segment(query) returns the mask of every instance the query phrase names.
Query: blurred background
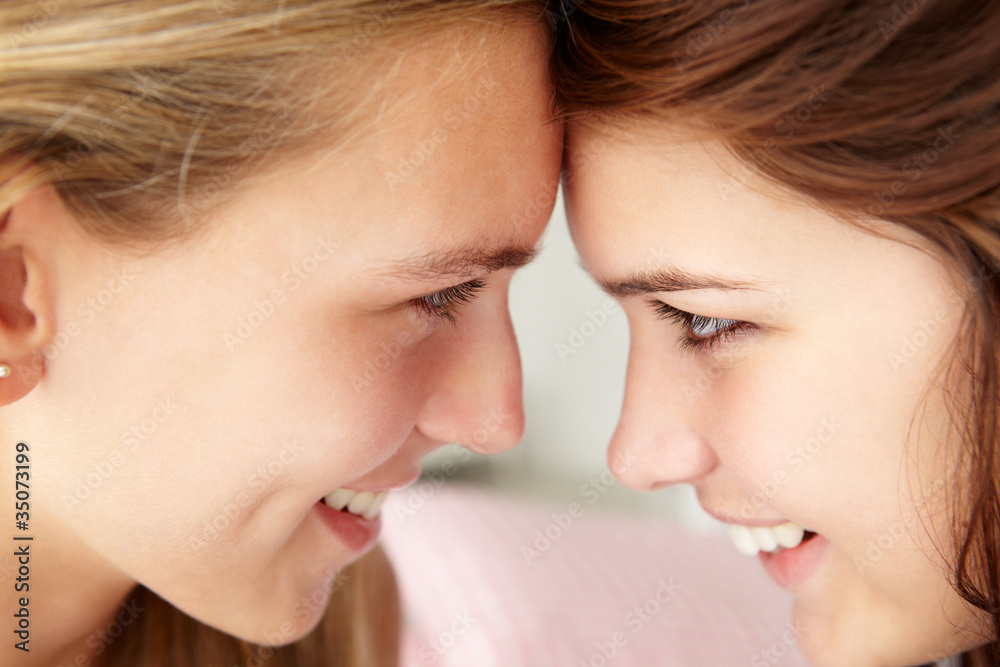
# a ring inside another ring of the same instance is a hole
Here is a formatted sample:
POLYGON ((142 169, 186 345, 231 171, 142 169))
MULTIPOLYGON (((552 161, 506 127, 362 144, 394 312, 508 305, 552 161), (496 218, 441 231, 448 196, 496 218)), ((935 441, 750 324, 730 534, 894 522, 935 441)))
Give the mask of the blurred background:
POLYGON ((443 447, 425 460, 425 480, 469 483, 511 495, 563 505, 580 501, 585 494, 601 493, 594 509, 668 517, 699 531, 718 532, 721 527, 699 509, 692 488, 684 485, 644 494, 615 483, 608 485, 607 445, 616 425, 623 398, 628 348, 628 324, 623 310, 591 280, 582 267, 569 235, 561 192, 553 216, 542 239, 543 250, 536 260, 515 274, 510 291, 511 312, 522 355, 526 425, 523 444, 508 452, 491 456, 472 455, 456 446, 443 447))
POLYGON ((756 559, 740 555, 724 536, 725 528, 702 511, 690 486, 681 485, 653 492, 637 492, 615 482, 605 456, 622 404, 630 338, 624 310, 598 288, 583 269, 569 235, 561 196, 535 261, 515 274, 510 289, 511 312, 522 355, 526 428, 522 445, 501 454, 483 457, 452 444, 426 458, 424 479, 392 496, 382 512, 389 519, 382 541, 398 575, 410 640, 405 667, 547 665, 597 667, 614 663, 618 667, 768 665, 807 667, 798 647, 799 637, 788 619, 791 598, 768 578, 756 559), (449 635, 460 612, 489 621, 460 638, 449 635), (626 624, 639 607, 651 614, 649 624, 637 629, 626 624), (658 595, 665 582, 681 591, 660 607, 658 595), (627 644, 609 649, 607 638, 617 631, 627 644))

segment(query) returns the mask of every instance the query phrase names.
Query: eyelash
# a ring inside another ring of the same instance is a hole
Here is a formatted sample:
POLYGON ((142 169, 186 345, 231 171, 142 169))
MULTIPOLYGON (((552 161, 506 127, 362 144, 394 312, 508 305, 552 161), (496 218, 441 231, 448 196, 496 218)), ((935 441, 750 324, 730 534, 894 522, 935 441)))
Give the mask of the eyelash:
POLYGON ((683 326, 685 330, 685 335, 681 341, 681 345, 688 350, 709 351, 718 344, 729 342, 733 338, 742 334, 757 330, 757 326, 751 323, 737 320, 706 317, 686 312, 657 300, 651 300, 651 304, 656 311, 658 318, 672 321, 683 326), (695 329, 709 327, 716 329, 715 333, 707 336, 699 336, 693 333, 695 329))
POLYGON ((427 316, 435 319, 448 321, 454 324, 457 309, 462 305, 473 301, 486 286, 485 280, 478 278, 461 284, 450 287, 414 300, 412 304, 418 311, 427 316))

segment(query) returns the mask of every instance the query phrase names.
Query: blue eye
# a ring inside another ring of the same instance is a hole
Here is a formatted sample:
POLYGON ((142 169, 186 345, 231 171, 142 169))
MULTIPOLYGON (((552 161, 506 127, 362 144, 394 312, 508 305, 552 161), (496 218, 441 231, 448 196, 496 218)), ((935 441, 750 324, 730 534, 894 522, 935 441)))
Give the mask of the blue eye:
POLYGON ((486 286, 485 280, 478 278, 462 284, 450 287, 414 300, 412 303, 421 313, 433 318, 445 320, 454 323, 457 310, 462 304, 468 303, 475 299, 486 286))
POLYGON ((707 317, 686 312, 657 300, 651 300, 651 304, 654 308, 659 318, 669 320, 681 325, 684 329, 686 334, 681 343, 684 347, 691 349, 709 349, 718 343, 726 341, 735 335, 753 330, 757 327, 750 323, 737 320, 707 317))
POLYGON ((737 325, 739 321, 728 319, 721 319, 688 314, 690 318, 688 325, 690 332, 692 336, 701 339, 711 338, 718 335, 722 332, 730 329, 737 325))

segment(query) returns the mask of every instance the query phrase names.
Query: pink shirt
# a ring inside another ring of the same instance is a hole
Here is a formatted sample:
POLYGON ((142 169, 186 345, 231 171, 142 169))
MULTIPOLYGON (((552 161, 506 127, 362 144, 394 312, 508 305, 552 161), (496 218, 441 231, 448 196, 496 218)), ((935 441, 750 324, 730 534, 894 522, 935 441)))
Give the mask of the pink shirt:
POLYGON ((789 619, 790 597, 767 578, 757 559, 739 555, 728 541, 691 534, 665 520, 605 513, 582 502, 560 506, 526 502, 446 481, 440 489, 424 482, 391 497, 383 509, 384 545, 397 571, 403 600, 405 625, 401 667, 695 667, 700 666, 803 667, 808 664, 797 649, 798 638, 789 619))

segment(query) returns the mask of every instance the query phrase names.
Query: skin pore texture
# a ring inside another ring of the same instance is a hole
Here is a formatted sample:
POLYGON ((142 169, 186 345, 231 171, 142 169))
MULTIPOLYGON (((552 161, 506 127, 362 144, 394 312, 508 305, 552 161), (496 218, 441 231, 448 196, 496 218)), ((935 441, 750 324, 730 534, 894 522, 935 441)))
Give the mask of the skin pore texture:
MULTIPOLYGON (((9 397, 0 419, 4 461, 13 461, 16 441, 30 442, 32 457, 32 653, 16 664, 47 665, 89 654, 85 640, 116 617, 131 588, 140 581, 186 613, 235 636, 260 643, 288 643, 312 629, 326 605, 308 604, 338 570, 359 557, 320 518, 315 503, 337 487, 378 490, 402 487, 417 478, 421 457, 443 444, 457 442, 483 454, 514 447, 524 430, 519 355, 507 308, 507 291, 514 269, 529 259, 552 209, 535 203, 553 200, 560 166, 562 127, 551 121, 546 32, 540 25, 485 23, 423 37, 390 61, 368 101, 377 124, 363 125, 346 145, 276 161, 239 185, 237 196, 206 220, 206 231, 175 246, 145 254, 103 244, 85 235, 51 188, 39 187, 12 209, 3 236, 4 262, 16 262, 27 283, 7 284, 2 351, 15 366, 49 344, 41 376, 21 381, 24 397, 9 397)), ((4 478, 3 498, 14 495, 4 478)))
POLYGON ((622 303, 630 322, 631 344, 624 409, 609 449, 609 461, 636 461, 616 473, 624 484, 648 492, 675 483, 693 484, 702 507, 726 523, 771 526, 794 520, 827 542, 814 569, 792 587, 797 641, 816 666, 895 666, 920 664, 979 645, 976 619, 948 584, 949 525, 948 493, 958 440, 952 435, 939 372, 958 331, 965 298, 942 263, 920 247, 917 236, 886 223, 871 223, 882 235, 859 230, 750 171, 712 139, 675 126, 611 126, 580 122, 569 127, 567 199, 572 234, 587 270, 622 303), (710 319, 663 317, 661 304, 710 319), (728 329, 708 344, 703 339, 728 329))

